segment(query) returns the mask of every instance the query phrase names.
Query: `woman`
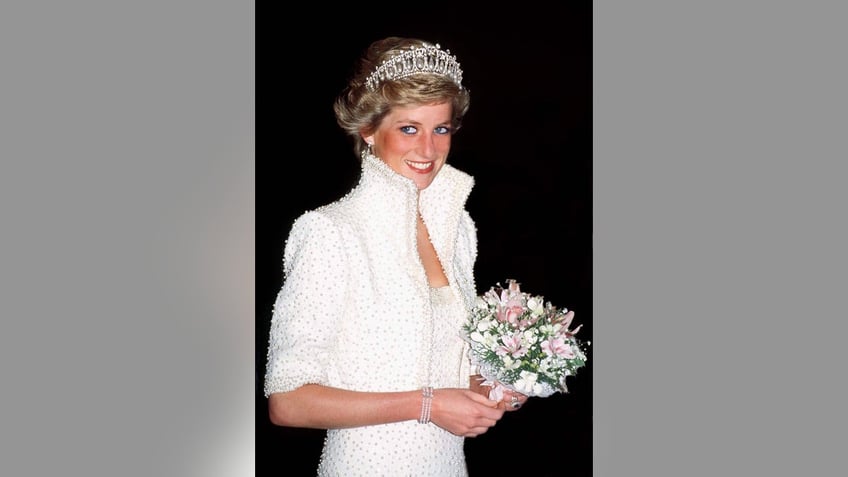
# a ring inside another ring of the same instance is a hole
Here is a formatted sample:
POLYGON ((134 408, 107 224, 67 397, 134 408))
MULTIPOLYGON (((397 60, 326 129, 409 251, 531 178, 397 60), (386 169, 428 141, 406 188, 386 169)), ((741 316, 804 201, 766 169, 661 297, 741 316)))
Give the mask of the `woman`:
POLYGON ((473 268, 477 252, 476 228, 464 205, 473 185, 473 177, 446 164, 452 138, 469 106, 470 95, 462 85, 462 69, 449 51, 417 39, 390 37, 369 45, 353 77, 334 105, 337 121, 354 142, 354 149, 362 160, 360 182, 342 199, 301 215, 292 226, 284 254, 285 281, 275 301, 270 332, 265 387, 271 421, 276 425, 328 429, 317 474, 333 476, 467 475, 463 450, 464 438, 478 436, 497 423, 505 411, 518 409, 527 397, 508 394, 507 401, 492 401, 472 370, 460 329, 476 296, 473 268))

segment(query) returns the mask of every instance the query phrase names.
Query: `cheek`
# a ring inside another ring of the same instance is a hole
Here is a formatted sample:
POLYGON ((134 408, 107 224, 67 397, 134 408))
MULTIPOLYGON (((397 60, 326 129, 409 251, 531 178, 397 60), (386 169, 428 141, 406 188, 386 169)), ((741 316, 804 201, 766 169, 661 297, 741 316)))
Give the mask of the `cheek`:
POLYGON ((388 135, 384 137, 383 146, 385 150, 395 152, 403 152, 411 147, 412 142, 402 136, 388 135))
POLYGON ((449 150, 451 143, 451 135, 446 135, 444 136, 438 136, 434 142, 437 148, 444 150, 449 150))

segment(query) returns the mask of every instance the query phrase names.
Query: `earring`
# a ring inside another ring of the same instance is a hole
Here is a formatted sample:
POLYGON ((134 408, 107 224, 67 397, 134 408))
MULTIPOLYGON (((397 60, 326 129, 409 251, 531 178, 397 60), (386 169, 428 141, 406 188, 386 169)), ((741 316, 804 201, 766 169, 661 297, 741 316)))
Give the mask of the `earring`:
POLYGON ((373 155, 373 148, 372 150, 373 143, 371 142, 367 142, 367 151, 369 155, 373 155))

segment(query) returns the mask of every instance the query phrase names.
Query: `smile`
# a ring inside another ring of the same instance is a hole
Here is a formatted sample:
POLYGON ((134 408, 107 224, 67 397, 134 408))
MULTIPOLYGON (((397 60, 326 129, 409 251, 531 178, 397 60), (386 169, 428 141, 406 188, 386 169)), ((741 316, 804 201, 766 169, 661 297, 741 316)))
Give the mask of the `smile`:
POLYGON ((418 172, 424 173, 432 171, 434 167, 434 162, 419 162, 405 161, 406 164, 418 172))

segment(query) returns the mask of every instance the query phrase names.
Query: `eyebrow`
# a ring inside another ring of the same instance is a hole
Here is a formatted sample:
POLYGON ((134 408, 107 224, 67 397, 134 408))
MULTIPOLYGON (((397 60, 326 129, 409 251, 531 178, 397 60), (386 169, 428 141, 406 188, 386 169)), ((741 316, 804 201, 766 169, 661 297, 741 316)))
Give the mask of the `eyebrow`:
MULTIPOLYGON (((403 124, 409 124, 419 126, 424 125, 420 121, 409 119, 400 118, 402 119, 395 120, 391 123, 392 125, 403 124)), ((443 126, 452 124, 448 118, 447 120, 436 123, 436 126, 443 126)))

